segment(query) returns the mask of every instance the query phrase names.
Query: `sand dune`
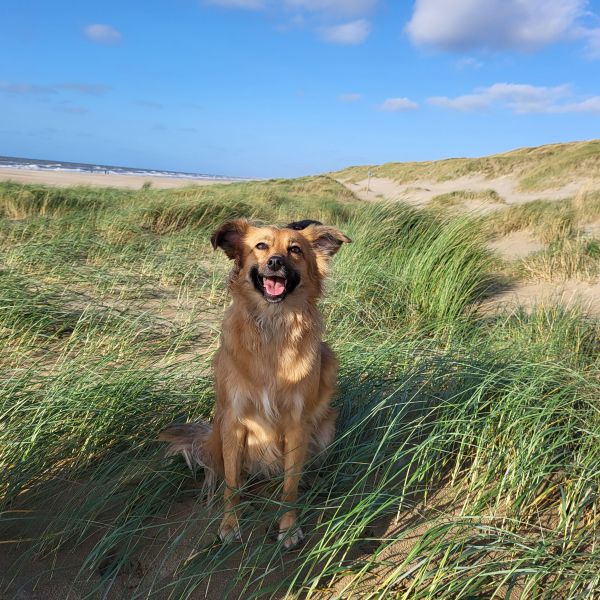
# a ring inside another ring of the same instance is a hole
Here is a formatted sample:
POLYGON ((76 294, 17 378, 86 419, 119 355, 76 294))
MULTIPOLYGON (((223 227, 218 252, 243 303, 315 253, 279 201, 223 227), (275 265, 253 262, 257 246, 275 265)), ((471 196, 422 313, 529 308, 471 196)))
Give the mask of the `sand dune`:
MULTIPOLYGON (((346 186, 359 198, 366 200, 382 199, 395 201, 401 200, 417 206, 423 206, 437 196, 454 192, 486 192, 492 189, 507 204, 520 204, 536 200, 557 200, 571 197, 587 186, 586 182, 576 181, 552 190, 528 191, 522 191, 518 189, 518 182, 515 177, 509 175, 495 178, 488 178, 483 175, 469 176, 445 181, 419 180, 406 184, 399 183, 391 179, 378 177, 372 177, 370 183, 365 179, 355 183, 348 180, 341 179, 337 180, 346 186)), ((503 207, 503 203, 482 202, 480 206, 473 206, 472 208, 486 211, 503 207)))

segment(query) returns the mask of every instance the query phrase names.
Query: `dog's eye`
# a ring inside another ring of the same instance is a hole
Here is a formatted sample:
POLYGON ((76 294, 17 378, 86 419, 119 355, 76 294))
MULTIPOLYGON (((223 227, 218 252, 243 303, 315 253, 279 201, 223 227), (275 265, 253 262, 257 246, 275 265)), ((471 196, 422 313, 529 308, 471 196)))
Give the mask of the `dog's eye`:
POLYGON ((297 254, 301 254, 302 252, 301 248, 298 246, 292 246, 289 248, 289 252, 292 253, 297 254))
POLYGON ((262 242, 261 242, 256 245, 256 249, 263 250, 264 250, 268 249, 268 245, 266 243, 262 242))

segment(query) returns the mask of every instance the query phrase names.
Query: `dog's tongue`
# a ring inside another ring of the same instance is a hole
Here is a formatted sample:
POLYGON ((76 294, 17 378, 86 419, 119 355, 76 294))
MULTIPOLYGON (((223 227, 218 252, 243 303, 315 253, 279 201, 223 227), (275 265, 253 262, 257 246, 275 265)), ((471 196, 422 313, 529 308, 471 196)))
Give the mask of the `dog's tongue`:
POLYGON ((271 296, 279 296, 283 294, 285 290, 285 279, 278 277, 264 277, 263 282, 264 287, 266 292, 271 296))

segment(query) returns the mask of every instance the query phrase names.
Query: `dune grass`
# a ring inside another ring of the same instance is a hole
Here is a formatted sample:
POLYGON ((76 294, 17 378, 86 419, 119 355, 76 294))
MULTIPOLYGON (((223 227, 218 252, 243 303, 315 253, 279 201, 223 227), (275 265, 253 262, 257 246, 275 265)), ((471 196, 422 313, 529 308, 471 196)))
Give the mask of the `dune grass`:
POLYGON ((464 206, 465 202, 474 201, 481 203, 505 204, 505 202, 496 191, 492 189, 481 191, 471 191, 465 190, 446 193, 436 196, 428 203, 428 207, 435 210, 452 208, 464 206))
POLYGON ((600 217, 600 193, 583 190, 574 197, 559 201, 535 201, 518 205, 513 205, 478 218, 478 222, 483 233, 492 239, 497 239, 518 231, 527 231, 538 241, 545 244, 544 248, 520 259, 508 267, 507 273, 520 279, 527 279, 533 281, 558 281, 575 280, 591 282, 597 280, 600 270, 598 242, 595 231, 600 217))
POLYGON ((561 238, 572 236, 577 230, 577 214, 573 207, 573 203, 569 198, 562 201, 534 201, 523 204, 512 205, 502 210, 485 216, 482 220, 483 226, 491 236, 498 236, 506 235, 515 231, 530 230, 537 239, 544 243, 549 243, 561 238))
POLYGON ((481 175, 490 178, 513 174, 522 190, 542 190, 560 187, 576 179, 585 180, 594 184, 596 189, 600 181, 600 139, 589 141, 547 145, 538 147, 517 149, 506 153, 477 158, 456 158, 444 160, 420 162, 392 163, 350 167, 331 174, 335 177, 356 182, 367 178, 369 170, 374 177, 388 178, 405 184, 422 180, 445 181, 467 176, 481 175))
POLYGON ((544 243, 549 243, 575 236, 584 225, 597 222, 600 218, 600 192, 594 192, 587 190, 582 190, 572 198, 555 201, 546 201, 538 200, 520 204, 515 204, 489 214, 481 218, 482 227, 489 236, 496 237, 509 234, 515 231, 530 230, 537 239, 544 243))
POLYGON ((597 240, 581 238, 567 238, 557 240, 544 250, 523 258, 517 266, 517 272, 522 278, 537 281, 565 281, 570 279, 591 282, 597 280, 600 273, 600 246, 597 240))
POLYGON ((12 597, 51 587, 64 595, 71 586, 84 598, 258 598, 353 597, 429 599, 520 598, 595 598, 600 590, 598 491, 600 463, 598 324, 557 308, 483 318, 475 309, 493 283, 494 259, 485 248, 486 233, 475 221, 442 218, 398 204, 362 204, 332 179, 322 177, 163 191, 69 189, 0 185, 0 571, 1 593, 12 597), (298 509, 308 540, 299 550, 285 554, 271 532, 284 508, 278 499, 281 482, 248 481, 243 490, 243 543, 228 545, 214 543, 219 510, 204 507, 197 483, 179 460, 165 460, 155 434, 175 419, 210 417, 213 403, 209 361, 218 341, 219 320, 227 300, 224 284, 228 261, 210 250, 208 235, 222 220, 239 216, 275 223, 310 217, 340 226, 354 241, 337 255, 322 307, 329 341, 339 355, 341 367, 336 405, 340 413, 337 439, 321 460, 309 465, 298 509))

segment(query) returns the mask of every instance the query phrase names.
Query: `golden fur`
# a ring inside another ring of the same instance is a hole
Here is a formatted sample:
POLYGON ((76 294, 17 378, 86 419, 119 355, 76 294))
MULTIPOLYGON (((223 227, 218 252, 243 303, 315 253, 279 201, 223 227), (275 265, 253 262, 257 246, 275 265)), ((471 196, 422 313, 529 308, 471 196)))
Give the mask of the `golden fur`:
POLYGON ((323 326, 317 304, 330 258, 348 238, 337 229, 309 221, 295 223, 285 227, 255 227, 243 219, 224 224, 212 237, 213 246, 222 248, 235 263, 228 282, 232 301, 224 316, 220 347, 214 359, 216 406, 212 428, 205 424, 173 425, 162 433, 160 439, 171 442, 169 454, 182 453, 191 467, 194 461, 204 466, 210 486, 217 477, 225 480, 225 511, 219 532, 222 539, 239 538, 238 491, 243 473, 284 473, 283 503, 292 505, 280 520, 280 537, 288 548, 302 540, 302 533, 296 525, 296 512, 293 507, 297 499, 299 479, 307 456, 325 448, 334 438, 336 412, 329 405, 335 386, 337 362, 333 353, 322 340, 323 326), (278 294, 270 296, 266 288, 278 294))

